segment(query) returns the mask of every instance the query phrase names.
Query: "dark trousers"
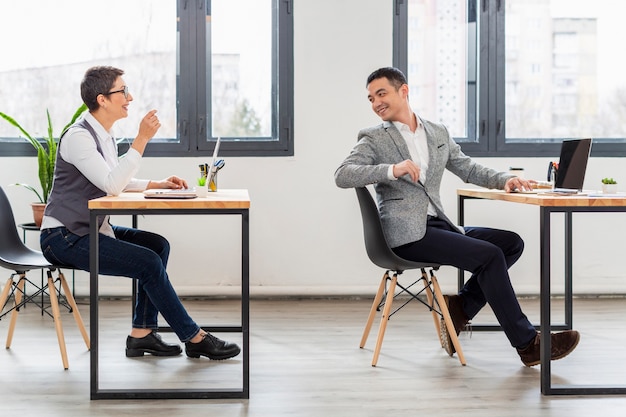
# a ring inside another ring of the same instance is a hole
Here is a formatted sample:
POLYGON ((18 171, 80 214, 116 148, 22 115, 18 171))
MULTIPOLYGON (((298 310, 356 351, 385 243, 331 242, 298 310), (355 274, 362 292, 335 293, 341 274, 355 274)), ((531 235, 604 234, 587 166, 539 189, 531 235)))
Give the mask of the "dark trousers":
POLYGON ((458 294, 462 296, 464 312, 471 320, 488 302, 513 347, 525 347, 536 336, 536 331, 522 311, 510 281, 508 270, 519 258, 523 252, 524 244, 520 236, 513 232, 495 229, 475 227, 465 227, 466 235, 454 230, 447 222, 434 218, 429 218, 426 233, 423 239, 393 249, 398 256, 417 262, 432 262, 444 265, 450 265, 471 272, 472 276, 458 294))
MULTIPOLYGON (((166 270, 170 249, 169 243, 164 237, 147 231, 117 226, 113 226, 116 239, 99 233, 99 273, 104 275, 130 277, 138 280, 138 289, 136 306, 132 324, 133 328, 157 329, 159 312, 170 325, 181 341, 185 342, 191 339, 200 329, 190 316, 182 304, 170 281, 166 270)), ((89 235, 79 236, 70 232, 64 227, 43 230, 40 239, 43 254, 51 263, 59 265, 68 265, 78 269, 89 271, 89 235)))

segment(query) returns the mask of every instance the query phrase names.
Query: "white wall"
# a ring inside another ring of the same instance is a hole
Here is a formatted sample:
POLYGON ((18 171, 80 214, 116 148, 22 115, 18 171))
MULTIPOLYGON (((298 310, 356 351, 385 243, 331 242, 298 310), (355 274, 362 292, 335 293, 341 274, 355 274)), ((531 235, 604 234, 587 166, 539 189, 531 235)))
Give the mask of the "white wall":
MULTIPOLYGON (((335 169, 353 146, 359 129, 379 122, 366 101, 365 79, 373 69, 392 64, 392 3, 375 0, 300 0, 295 3, 295 156, 287 158, 227 158, 226 166, 220 173, 220 188, 247 188, 251 197, 250 227, 251 239, 251 294, 256 295, 372 295, 383 271, 371 265, 364 251, 359 211, 354 191, 335 188, 333 177, 335 169)), ((172 242, 169 274, 181 295, 236 294, 240 275, 240 239, 239 218, 214 216, 148 216, 140 219, 140 226, 163 234, 172 242)), ((574 216, 575 291, 586 293, 626 293, 620 259, 625 255, 621 237, 626 231, 622 214, 582 214, 574 216)), ((507 228, 519 232, 526 242, 526 252, 511 272, 514 285, 519 294, 537 294, 539 289, 539 218, 538 209, 504 202, 467 202, 466 224, 507 228)), ((37 183, 35 158, 0 158, 0 183, 9 195, 18 223, 31 221, 28 203, 32 200, 30 192, 7 184, 18 182, 37 183)), ((159 178, 175 173, 192 181, 196 176, 198 163, 207 161, 199 158, 145 158, 138 177, 159 178)), ((611 176, 626 185, 622 159, 617 158, 591 158, 585 188, 598 189, 600 177, 611 176)), ((481 158, 481 163, 503 170, 513 165, 525 167, 527 177, 543 179, 549 158, 481 158)), ((553 249, 555 293, 562 289, 561 222, 555 220, 553 249)), ((456 188, 464 186, 455 176, 444 177, 442 197, 450 217, 456 219, 456 188)), ((129 284, 122 278, 102 278, 101 294, 128 294, 129 284)), ((444 267, 439 275, 446 291, 455 290, 456 270, 444 267)), ((78 295, 88 295, 88 276, 78 272, 76 286, 78 295)), ((28 239, 29 246, 37 246, 33 232, 28 239)), ((117 218, 117 224, 128 224, 128 218, 117 218)))

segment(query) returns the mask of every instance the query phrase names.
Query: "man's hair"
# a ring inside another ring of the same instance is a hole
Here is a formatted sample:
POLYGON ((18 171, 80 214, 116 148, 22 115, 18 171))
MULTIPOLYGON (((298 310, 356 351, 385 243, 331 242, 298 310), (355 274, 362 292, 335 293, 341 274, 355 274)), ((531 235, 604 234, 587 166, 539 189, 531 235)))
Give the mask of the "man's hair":
POLYGON ((117 78, 124 74, 123 70, 110 66, 96 66, 88 69, 85 74, 80 86, 82 99, 90 111, 98 110, 99 106, 97 99, 98 95, 108 93, 113 86, 117 78))
POLYGON ((367 79, 366 87, 373 81, 377 79, 383 78, 387 78, 397 91, 403 84, 408 84, 407 80, 404 74, 399 69, 392 67, 384 67, 378 69, 370 74, 367 79))

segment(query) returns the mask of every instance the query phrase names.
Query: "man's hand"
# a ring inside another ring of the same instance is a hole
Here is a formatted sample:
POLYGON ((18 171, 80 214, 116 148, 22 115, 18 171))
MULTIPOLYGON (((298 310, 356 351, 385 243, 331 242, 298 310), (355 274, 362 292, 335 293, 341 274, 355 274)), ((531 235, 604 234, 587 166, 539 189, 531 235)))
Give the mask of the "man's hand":
POLYGON ((408 159, 400 163, 393 165, 393 173, 394 177, 399 178, 407 174, 411 177, 412 181, 417 182, 420 176, 420 167, 413 161, 408 159))
POLYGON ((171 176, 167 178, 162 180, 151 180, 146 188, 147 189, 180 189, 184 188, 185 189, 189 187, 186 181, 176 176, 171 176))
POLYGON ((530 191, 537 187, 537 181, 533 180, 527 180, 523 178, 519 177, 513 177, 508 180, 505 184, 504 190, 507 192, 522 191, 530 191))

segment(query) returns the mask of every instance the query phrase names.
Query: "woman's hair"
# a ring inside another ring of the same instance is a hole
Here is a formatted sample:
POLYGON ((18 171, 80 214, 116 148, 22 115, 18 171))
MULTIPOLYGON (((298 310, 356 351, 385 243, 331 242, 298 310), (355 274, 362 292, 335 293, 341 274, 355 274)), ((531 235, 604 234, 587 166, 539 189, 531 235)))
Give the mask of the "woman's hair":
POLYGON ((110 66, 95 66, 97 67, 92 67, 87 70, 81 83, 81 98, 91 112, 100 108, 97 100, 98 95, 108 93, 113 86, 117 78, 124 74, 123 70, 110 66))

